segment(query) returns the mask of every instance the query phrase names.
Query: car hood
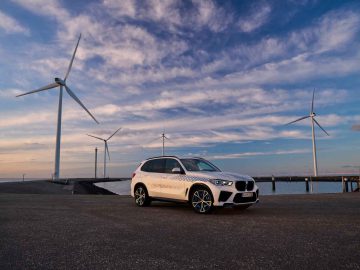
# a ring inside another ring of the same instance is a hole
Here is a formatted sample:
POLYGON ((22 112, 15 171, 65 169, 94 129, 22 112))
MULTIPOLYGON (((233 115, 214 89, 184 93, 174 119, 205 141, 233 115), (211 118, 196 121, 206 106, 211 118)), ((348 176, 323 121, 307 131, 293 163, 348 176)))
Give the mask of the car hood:
POLYGON ((253 180, 253 178, 247 175, 237 174, 239 173, 225 172, 192 172, 188 171, 187 170, 186 175, 194 177, 209 179, 218 179, 234 181, 242 180, 244 181, 253 180))

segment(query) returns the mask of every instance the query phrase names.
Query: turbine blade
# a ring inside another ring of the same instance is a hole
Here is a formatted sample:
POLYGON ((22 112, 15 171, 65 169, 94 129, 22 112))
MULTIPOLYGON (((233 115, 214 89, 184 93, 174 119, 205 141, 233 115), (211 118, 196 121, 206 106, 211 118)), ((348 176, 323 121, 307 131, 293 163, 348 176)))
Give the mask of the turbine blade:
POLYGON ((313 118, 314 122, 321 128, 326 135, 330 136, 326 130, 317 122, 315 118, 313 118))
POLYGON ((105 141, 105 148, 108 155, 109 161, 110 159, 109 149, 108 146, 107 141, 105 141))
POLYGON ((50 84, 35 90, 22 94, 15 96, 18 97, 34 93, 42 91, 51 89, 59 86, 59 84, 57 83, 54 83, 50 84))
POLYGON ((166 141, 168 141, 169 143, 173 143, 175 142, 171 139, 167 137, 165 137, 166 141))
POLYGON ((293 121, 286 124, 284 125, 289 125, 293 123, 297 122, 310 117, 311 116, 306 116, 302 117, 293 121))
POLYGON ((99 137, 98 137, 88 134, 85 135, 101 140, 104 141, 104 139, 103 139, 99 137))
POLYGON ((77 44, 74 51, 69 65, 64 79, 65 82, 69 74, 72 67, 72 66, 75 56, 81 37, 81 35, 80 33, 77 44))
POLYGON ((95 122, 99 124, 99 123, 96 119, 88 110, 83 104, 77 97, 70 89, 66 84, 65 87, 65 88, 67 92, 81 107, 93 118, 95 122))
POLYGON ((121 128, 121 127, 115 131, 107 140, 108 140, 114 136, 121 128))
POLYGON ((153 139, 150 141, 145 143, 145 144, 149 144, 155 142, 156 141, 160 141, 158 140, 163 138, 162 137, 158 137, 154 139, 153 139))
POLYGON ((311 113, 315 112, 314 111, 314 100, 315 88, 313 91, 312 103, 311 108, 311 113))

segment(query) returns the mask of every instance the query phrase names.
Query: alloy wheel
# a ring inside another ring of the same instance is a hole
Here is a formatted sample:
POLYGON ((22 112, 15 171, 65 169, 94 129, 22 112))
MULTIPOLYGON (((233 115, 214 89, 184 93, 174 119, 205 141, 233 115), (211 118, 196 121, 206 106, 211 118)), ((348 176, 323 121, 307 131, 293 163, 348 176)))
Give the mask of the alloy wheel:
POLYGON ((208 191, 203 189, 199 189, 194 192, 192 198, 192 205, 195 210, 196 211, 200 213, 207 213, 211 210, 212 206, 212 199, 211 195, 208 191))
POLYGON ((138 187, 135 192, 135 201, 138 206, 143 206, 146 200, 146 193, 143 187, 138 187))

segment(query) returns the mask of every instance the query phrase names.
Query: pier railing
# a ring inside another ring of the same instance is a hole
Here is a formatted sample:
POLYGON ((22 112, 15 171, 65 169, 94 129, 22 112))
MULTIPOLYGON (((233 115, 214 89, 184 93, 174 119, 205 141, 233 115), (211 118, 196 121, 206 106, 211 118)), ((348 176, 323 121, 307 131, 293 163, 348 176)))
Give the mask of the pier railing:
POLYGON ((310 190, 310 183, 315 182, 342 182, 342 191, 345 192, 359 192, 360 188, 360 175, 350 175, 342 176, 338 175, 334 176, 333 175, 325 176, 316 176, 318 177, 310 176, 276 176, 265 176, 253 177, 256 182, 272 182, 272 190, 275 191, 276 189, 276 182, 304 182, 306 191, 309 192, 310 190))

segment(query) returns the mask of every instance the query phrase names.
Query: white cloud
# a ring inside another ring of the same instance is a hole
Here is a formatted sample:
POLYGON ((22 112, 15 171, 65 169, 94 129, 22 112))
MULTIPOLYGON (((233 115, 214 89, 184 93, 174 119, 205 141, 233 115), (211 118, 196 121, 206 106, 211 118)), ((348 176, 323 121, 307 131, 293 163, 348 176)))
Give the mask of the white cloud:
POLYGON ((214 1, 198 0, 194 0, 193 3, 196 8, 195 14, 193 16, 194 20, 186 18, 186 20, 190 21, 192 26, 203 27, 207 27, 211 30, 215 32, 220 32, 226 29, 233 20, 233 16, 231 12, 217 5, 214 1))
POLYGON ((114 73, 106 67, 107 68, 101 69, 91 69, 89 72, 90 75, 95 77, 99 81, 116 85, 120 84, 133 86, 145 83, 158 82, 164 82, 171 79, 184 77, 185 78, 191 78, 196 75, 191 68, 173 67, 168 68, 159 66, 161 67, 154 67, 144 68, 125 70, 121 72, 115 72, 117 76, 114 76, 114 73))
POLYGON ((239 19, 238 24, 239 27, 242 32, 246 32, 247 33, 252 32, 257 29, 264 25, 267 21, 271 12, 271 8, 267 3, 263 2, 258 2, 253 8, 252 12, 248 15, 243 18, 239 19))
POLYGON ((142 16, 151 20, 158 21, 164 21, 164 22, 177 25, 181 23, 181 17, 178 8, 178 4, 181 2, 174 0, 149 0, 141 9, 141 16, 142 16))
POLYGON ((12 88, 8 89, 0 89, 0 97, 3 98, 13 98, 17 95, 21 94, 23 92, 20 89, 12 88))
POLYGON ((5 33, 11 34, 9 33, 21 33, 27 35, 31 34, 30 33, 30 30, 27 28, 23 26, 16 20, 10 16, 6 14, 0 10, 0 29, 2 29, 6 32, 5 33))
POLYGON ((118 106, 114 104, 108 104, 103 106, 102 106, 95 109, 94 112, 95 110, 96 115, 107 116, 116 114, 120 112, 121 110, 122 109, 118 106))
POLYGON ((309 153, 312 152, 306 149, 296 149, 294 150, 281 150, 265 152, 251 152, 237 153, 218 155, 208 156, 209 159, 214 160, 230 159, 234 159, 252 157, 260 156, 285 155, 292 155, 309 153))
POLYGON ((136 16, 136 1, 134 0, 124 0, 120 1, 116 0, 104 0, 103 3, 105 7, 114 12, 117 16, 121 17, 122 16, 127 16, 132 17, 132 18, 136 16))
POLYGON ((191 5, 179 0, 150 0, 145 2, 133 0, 120 1, 106 0, 103 3, 108 12, 115 18, 122 19, 121 17, 129 17, 133 19, 156 22, 160 22, 162 27, 168 28, 169 31, 174 32, 178 32, 182 28, 190 28, 194 30, 208 29, 215 32, 219 32, 225 30, 233 19, 230 11, 223 8, 214 1, 195 0, 191 1, 191 5), (183 10, 186 4, 186 12, 183 10))
POLYGON ((32 1, 24 0, 12 0, 12 1, 36 14, 38 14, 59 20, 59 21, 68 19, 70 15, 68 11, 62 7, 58 0, 30 0, 32 1))
POLYGON ((356 72, 360 69, 359 64, 358 66, 359 57, 355 56, 341 59, 337 57, 327 56, 320 58, 315 57, 307 53, 304 53, 282 61, 264 64, 251 70, 238 73, 233 73, 225 77, 223 81, 233 84, 237 83, 241 85, 258 84, 287 83, 294 82, 298 82, 305 79, 309 80, 315 78, 328 77, 326 78, 337 76, 339 77, 356 72))
POLYGON ((359 14, 352 11, 340 11, 336 12, 331 12, 326 16, 322 18, 318 31, 319 40, 317 46, 321 52, 332 50, 342 49, 344 45, 352 41, 359 30, 359 26, 360 20, 359 14))
MULTIPOLYGON (((45 82, 45 84, 52 83, 54 78, 57 77, 63 78, 64 77, 71 59, 70 56, 68 58, 60 57, 55 58, 55 57, 40 58, 40 59, 33 60, 33 65, 27 68, 29 68, 37 72, 37 78, 52 78, 47 82, 45 82)), ((76 62, 72 67, 71 73, 70 74, 74 72, 75 70, 79 70, 83 66, 81 62, 75 60, 76 62)), ((43 85, 39 85, 35 88, 39 88, 43 85)))
MULTIPOLYGON (((298 29, 287 34, 282 37, 271 36, 263 38, 255 43, 244 43, 220 53, 213 62, 207 63, 203 66, 203 71, 211 73, 223 69, 228 70, 241 69, 245 72, 250 72, 256 69, 260 69, 262 65, 270 65, 293 59, 304 57, 309 58, 313 57, 315 67, 319 58, 321 59, 324 54, 330 51, 337 52, 342 51, 350 46, 360 29, 359 24, 360 17, 356 12, 345 10, 337 10, 326 14, 309 26, 302 29, 298 29)), ((270 74, 269 78, 279 78, 274 74, 270 74)), ((336 60, 343 60, 337 55, 333 55, 336 60)), ((303 68, 295 67, 299 72, 303 72, 303 68)), ((318 72, 308 71, 316 76, 318 72)), ((318 70, 323 69, 320 62, 318 70)), ((345 63, 339 67, 347 66, 345 63)), ((341 76, 341 72, 337 72, 341 76)), ((288 76, 280 76, 284 78, 288 76)), ((350 58, 345 60, 352 60, 350 58)))

